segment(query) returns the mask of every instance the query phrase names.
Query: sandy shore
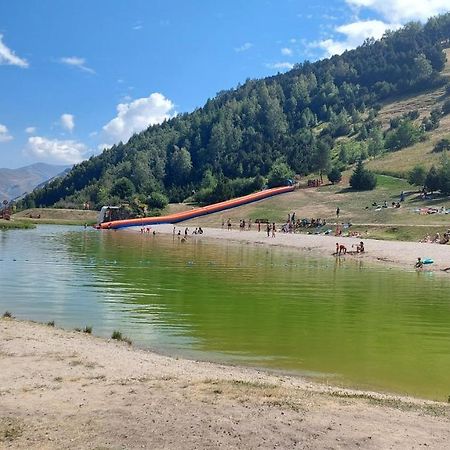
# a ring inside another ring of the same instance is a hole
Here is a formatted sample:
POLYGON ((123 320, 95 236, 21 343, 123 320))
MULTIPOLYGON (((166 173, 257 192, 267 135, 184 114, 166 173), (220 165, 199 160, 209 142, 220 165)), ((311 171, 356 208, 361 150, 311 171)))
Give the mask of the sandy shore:
POLYGON ((83 333, 62 330, 43 325, 0 318, 0 447, 36 449, 89 449, 150 448, 155 449, 250 448, 374 448, 447 448, 450 437, 450 406, 446 404, 327 387, 307 382, 297 377, 279 376, 252 369, 175 359, 132 348, 126 344, 103 340, 83 333))
MULTIPOLYGON (((377 263, 381 263, 385 265, 403 267, 414 271, 414 265, 418 257, 434 259, 434 263, 423 268, 427 270, 439 271, 450 267, 450 245, 396 241, 388 241, 369 239, 363 239, 366 251, 362 254, 356 254, 356 246, 362 239, 353 237, 340 237, 321 235, 277 233, 275 238, 267 237, 267 232, 252 230, 241 231, 210 228, 203 228, 204 234, 200 236, 194 236, 190 233, 196 228, 189 225, 189 238, 204 239, 228 240, 248 244, 277 246, 309 252, 317 256, 334 257, 336 243, 343 244, 352 253, 339 257, 377 263)), ((158 232, 173 233, 173 225, 160 225, 153 227, 158 232)), ((183 235, 185 227, 176 226, 176 230, 182 230, 183 235)), ((139 232, 138 228, 128 229, 134 232, 139 232)))

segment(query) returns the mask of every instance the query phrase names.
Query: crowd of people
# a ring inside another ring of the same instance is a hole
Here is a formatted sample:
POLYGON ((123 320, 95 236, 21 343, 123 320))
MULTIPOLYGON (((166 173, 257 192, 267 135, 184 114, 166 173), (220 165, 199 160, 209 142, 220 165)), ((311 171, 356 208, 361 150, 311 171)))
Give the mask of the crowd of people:
POLYGON ((442 235, 438 232, 432 237, 428 234, 422 239, 418 242, 425 243, 431 243, 442 244, 444 245, 449 243, 450 241, 450 230, 449 228, 446 232, 442 233, 442 235))

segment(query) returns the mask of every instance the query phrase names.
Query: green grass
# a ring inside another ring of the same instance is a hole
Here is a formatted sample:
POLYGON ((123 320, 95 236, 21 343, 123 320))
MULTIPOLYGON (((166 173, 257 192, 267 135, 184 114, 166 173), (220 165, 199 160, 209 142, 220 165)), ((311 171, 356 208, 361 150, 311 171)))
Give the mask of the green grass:
POLYGON ((123 336, 121 332, 117 330, 114 330, 111 337, 113 340, 122 341, 127 343, 130 345, 132 344, 132 340, 125 336, 123 336))
POLYGON ((0 220, 0 230, 21 229, 31 229, 35 228, 35 226, 32 222, 21 220, 14 220, 8 221, 1 219, 0 220))
MULTIPOLYGON (((425 207, 450 207, 450 197, 437 195, 432 199, 424 200, 420 199, 418 187, 409 184, 406 179, 377 174, 377 187, 371 191, 355 191, 349 188, 348 181, 351 171, 346 171, 342 183, 335 185, 328 184, 317 188, 298 189, 294 192, 277 196, 239 207, 184 222, 183 226, 195 227, 200 226, 220 228, 222 221, 231 218, 234 230, 238 229, 240 219, 253 220, 252 229, 256 230, 255 219, 266 219, 279 225, 286 222, 288 213, 296 212, 297 218, 324 218, 333 230, 336 222, 336 207, 340 208, 339 222, 348 222, 361 226, 361 230, 370 229, 372 236, 378 238, 419 241, 429 232, 432 236, 437 230, 441 233, 448 228, 450 216, 445 214, 422 215, 415 211, 425 207), (401 208, 390 208, 392 202, 398 202, 402 191, 406 194, 405 201, 401 203, 401 208), (385 200, 389 207, 378 209, 373 204, 383 205, 385 200)), ((262 225, 262 231, 266 230, 262 225)))
POLYGON ((441 226, 429 226, 424 227, 403 225, 387 226, 379 225, 381 226, 352 226, 351 231, 360 233, 362 238, 366 238, 382 240, 397 241, 404 241, 419 242, 427 235, 434 237, 438 232, 442 235, 445 230, 445 228, 441 226))

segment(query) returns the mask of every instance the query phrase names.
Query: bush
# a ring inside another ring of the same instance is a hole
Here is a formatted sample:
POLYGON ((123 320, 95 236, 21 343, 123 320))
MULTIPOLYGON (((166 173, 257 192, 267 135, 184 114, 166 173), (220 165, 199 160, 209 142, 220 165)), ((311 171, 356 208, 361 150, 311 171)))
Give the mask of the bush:
POLYGON ((293 177, 293 172, 287 164, 283 162, 277 162, 273 164, 273 165, 268 175, 268 183, 269 187, 285 186, 288 181, 293 177))
POLYGON ((121 332, 117 330, 114 330, 112 334, 112 339, 125 342, 129 344, 130 346, 132 343, 132 341, 128 338, 124 336, 123 336, 121 332))
POLYGON ((362 160, 359 161, 350 179, 350 185, 353 189, 358 190, 372 190, 376 187, 377 181, 375 174, 368 170, 364 168, 362 160))
POLYGON ((342 178, 342 174, 338 167, 333 167, 327 175, 327 177, 332 184, 338 183, 340 182, 342 178))
POLYGON ((91 334, 92 332, 92 328, 94 327, 90 326, 85 326, 83 330, 84 333, 91 334))
POLYGON ((163 194, 159 192, 154 192, 148 196, 147 200, 147 204, 150 209, 163 209, 167 206, 168 202, 168 198, 163 194))
POLYGON ((439 174, 435 166, 432 166, 427 174, 425 181, 425 185, 427 189, 428 189, 432 192, 436 191, 440 189, 440 179, 439 174))
POLYGON ((442 106, 442 114, 445 115, 449 114, 450 112, 450 99, 447 99, 442 106))
POLYGON ((417 165, 408 173, 408 182, 413 185, 419 186, 424 185, 426 177, 426 171, 424 167, 423 166, 417 165))
POLYGON ((440 139, 435 145, 433 149, 433 152, 441 152, 445 150, 450 150, 450 139, 440 139))
POLYGON ((390 150, 398 150, 407 147, 416 143, 420 141, 424 133, 422 129, 417 126, 411 121, 407 120, 403 120, 396 129, 389 131, 386 136, 385 143, 386 148, 390 150))

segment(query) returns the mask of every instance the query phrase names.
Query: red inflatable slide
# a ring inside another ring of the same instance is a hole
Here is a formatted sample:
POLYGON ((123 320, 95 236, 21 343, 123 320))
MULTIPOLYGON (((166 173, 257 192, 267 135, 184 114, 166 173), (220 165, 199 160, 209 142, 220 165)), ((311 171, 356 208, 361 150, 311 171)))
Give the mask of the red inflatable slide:
POLYGON ((171 224, 180 222, 201 216, 222 211, 276 195, 294 191, 294 186, 285 186, 276 188, 268 189, 244 196, 203 207, 168 215, 156 217, 151 217, 112 221, 99 224, 97 228, 104 229, 116 229, 134 226, 142 226, 162 224, 171 224))

